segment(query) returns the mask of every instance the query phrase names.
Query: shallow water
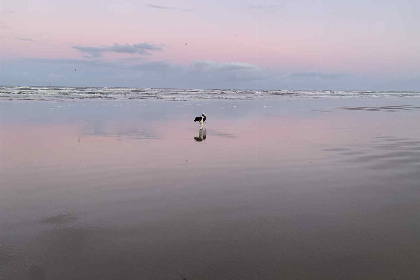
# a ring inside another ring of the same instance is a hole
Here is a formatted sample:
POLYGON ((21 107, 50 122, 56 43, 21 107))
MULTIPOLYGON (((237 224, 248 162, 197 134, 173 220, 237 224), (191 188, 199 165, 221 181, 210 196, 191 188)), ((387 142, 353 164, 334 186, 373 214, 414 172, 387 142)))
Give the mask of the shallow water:
POLYGON ((149 101, 61 101, 49 102, 23 101, 0 101, 1 148, 0 153, 0 279, 327 279, 417 279, 420 274, 420 202, 420 98, 331 98, 244 101, 232 100, 199 100, 183 102, 149 101), (201 132, 192 120, 204 111, 208 117, 207 129, 201 132))

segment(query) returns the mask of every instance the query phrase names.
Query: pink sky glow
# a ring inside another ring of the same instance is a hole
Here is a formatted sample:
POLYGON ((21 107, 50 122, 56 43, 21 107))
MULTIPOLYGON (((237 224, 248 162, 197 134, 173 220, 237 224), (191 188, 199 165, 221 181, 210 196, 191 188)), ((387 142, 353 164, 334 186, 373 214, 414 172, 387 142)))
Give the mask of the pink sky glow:
MULTIPOLYGON (((331 0, 315 1, 241 1, 237 0, 227 1, 153 1, 53 1, 41 0, 26 2, 3 0, 1 6, 1 32, 0 59, 7 64, 27 59, 74 60, 128 61, 132 64, 162 62, 187 67, 192 63, 201 61, 221 63, 243 63, 275 73, 318 73, 356 75, 386 79, 397 76, 401 78, 420 80, 420 19, 413 11, 420 9, 420 2, 413 0, 397 1, 353 1, 354 3, 337 3, 331 0), (159 49, 136 53, 110 50, 111 46, 132 46, 144 43, 152 45, 159 49), (74 47, 105 49, 95 53, 81 50, 74 47)), ((6 84, 10 76, 1 75, 0 82, 6 84)))

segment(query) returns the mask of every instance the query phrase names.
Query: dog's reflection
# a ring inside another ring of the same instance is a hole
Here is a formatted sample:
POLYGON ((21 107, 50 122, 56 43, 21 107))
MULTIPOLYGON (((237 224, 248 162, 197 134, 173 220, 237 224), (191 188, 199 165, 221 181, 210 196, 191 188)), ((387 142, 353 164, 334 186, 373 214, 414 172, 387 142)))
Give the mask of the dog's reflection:
POLYGON ((206 130, 205 128, 203 129, 199 129, 199 133, 198 137, 194 137, 195 140, 200 142, 206 140, 206 130))

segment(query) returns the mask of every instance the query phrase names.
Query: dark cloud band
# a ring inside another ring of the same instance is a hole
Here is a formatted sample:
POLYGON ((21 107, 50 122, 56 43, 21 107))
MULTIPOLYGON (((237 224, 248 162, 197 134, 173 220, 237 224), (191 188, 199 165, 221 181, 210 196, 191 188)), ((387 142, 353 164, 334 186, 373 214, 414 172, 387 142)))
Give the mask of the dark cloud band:
POLYGON ((115 44, 111 46, 96 47, 80 46, 73 46, 73 48, 78 50, 87 55, 95 58, 102 57, 105 52, 123 53, 127 54, 148 55, 152 51, 159 51, 162 49, 159 46, 147 43, 140 43, 138 44, 132 44, 134 45, 126 44, 122 45, 118 44, 115 44))

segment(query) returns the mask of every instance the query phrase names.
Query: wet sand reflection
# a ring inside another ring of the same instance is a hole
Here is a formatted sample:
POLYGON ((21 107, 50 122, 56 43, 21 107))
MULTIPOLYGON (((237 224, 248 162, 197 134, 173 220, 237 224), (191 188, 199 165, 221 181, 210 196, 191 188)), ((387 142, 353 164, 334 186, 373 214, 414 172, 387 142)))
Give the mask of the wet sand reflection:
POLYGON ((77 116, 86 120, 78 122, 56 110, 47 117, 61 120, 55 124, 48 121, 14 123, 13 119, 27 115, 32 117, 31 110, 17 110, 1 123, 0 210, 0 263, 0 278, 40 280, 143 279, 165 280, 170 279, 360 279, 415 279, 420 273, 417 247, 419 230, 420 131, 416 128, 420 118, 420 110, 398 110, 398 105, 378 104, 378 110, 359 109, 366 101, 346 101, 359 104, 325 104, 320 101, 278 102, 266 108, 250 102, 235 103, 235 108, 215 102, 202 105, 183 103, 179 110, 171 103, 124 104, 131 110, 116 109, 109 103, 100 103, 95 116, 94 103, 86 103, 90 110, 79 108, 77 116), (207 138, 207 129, 197 131, 189 116, 203 111, 212 116, 207 138), (148 113, 156 115, 155 119, 147 119, 148 113), (343 110, 344 105, 357 109, 343 110), (166 113, 160 120, 157 112, 166 113), (134 119, 140 110, 142 115, 134 119))

